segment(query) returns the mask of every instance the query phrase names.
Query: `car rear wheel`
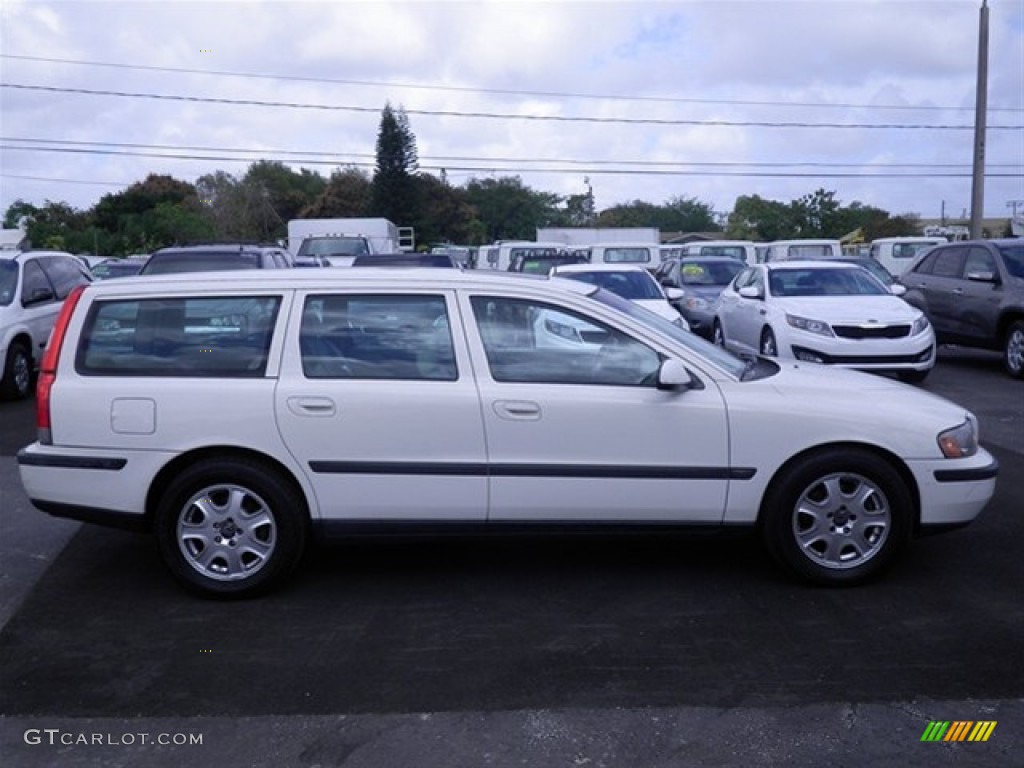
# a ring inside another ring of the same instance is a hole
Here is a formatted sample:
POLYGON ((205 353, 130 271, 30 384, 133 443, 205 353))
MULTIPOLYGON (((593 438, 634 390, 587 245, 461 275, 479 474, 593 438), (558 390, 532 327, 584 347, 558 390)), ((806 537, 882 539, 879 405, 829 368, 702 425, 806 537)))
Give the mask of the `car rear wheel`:
POLYGON ((1012 322, 1006 333, 1004 344, 1004 363, 1007 371, 1013 378, 1024 378, 1024 321, 1019 320, 1012 322))
POLYGON ((172 573, 185 587, 207 596, 222 597, 250 597, 264 592, 281 581, 297 564, 304 550, 307 514, 302 498, 277 472, 262 464, 243 460, 225 459, 198 463, 184 470, 168 487, 157 510, 156 531, 161 554, 172 573))
POLYGON ((3 379, 0 383, 0 396, 6 399, 25 399, 31 392, 32 362, 28 351, 21 342, 14 342, 9 346, 5 362, 3 379))
POLYGON ((837 448, 802 457, 774 483, 763 501, 761 524, 766 543, 773 556, 795 574, 814 582, 827 585, 854 585, 873 577, 888 565, 909 539, 914 515, 911 494, 897 471, 881 457, 859 449, 837 448))
POLYGON ((765 356, 774 357, 778 355, 777 345, 775 336, 771 328, 767 327, 762 332, 760 343, 760 353, 765 356))

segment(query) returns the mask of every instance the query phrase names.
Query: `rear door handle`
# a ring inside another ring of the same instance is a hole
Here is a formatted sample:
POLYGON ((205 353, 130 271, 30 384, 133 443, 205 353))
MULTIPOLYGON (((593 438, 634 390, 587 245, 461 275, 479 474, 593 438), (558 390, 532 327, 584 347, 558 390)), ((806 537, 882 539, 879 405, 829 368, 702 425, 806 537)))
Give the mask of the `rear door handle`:
POLYGON ((496 414, 501 418, 509 420, 539 420, 541 417, 541 409, 538 403, 530 401, 512 401, 500 400, 493 403, 493 408, 496 414))
POLYGON ((326 397, 297 396, 287 398, 287 405, 290 411, 299 416, 315 416, 326 417, 335 415, 336 411, 336 407, 334 401, 326 397))
POLYGON ((956 288, 951 291, 955 295, 962 295, 965 291, 961 288, 956 288))

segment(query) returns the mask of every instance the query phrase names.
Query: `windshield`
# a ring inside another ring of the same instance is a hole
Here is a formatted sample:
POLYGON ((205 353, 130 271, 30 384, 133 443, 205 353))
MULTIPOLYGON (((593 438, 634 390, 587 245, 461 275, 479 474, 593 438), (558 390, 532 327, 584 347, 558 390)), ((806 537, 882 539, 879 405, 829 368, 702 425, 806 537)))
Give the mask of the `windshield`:
POLYGON ((790 245, 787 250, 787 258, 792 260, 827 258, 835 255, 830 244, 802 244, 800 245, 790 245))
POLYGON ((647 325, 660 333, 685 346, 703 358, 737 378, 742 378, 747 367, 745 362, 723 348, 714 345, 697 335, 685 330, 645 308, 605 290, 596 290, 590 297, 627 315, 647 325))
POLYGON ((887 286, 896 282, 893 276, 882 264, 871 258, 866 259, 843 259, 840 261, 856 264, 866 269, 887 286))
POLYGON ((583 271, 559 273, 560 276, 591 284, 607 290, 623 298, 635 301, 640 300, 663 299, 663 294, 655 281, 648 273, 639 271, 583 271))
POLYGON ((0 306, 11 305, 15 295, 18 277, 18 264, 14 260, 0 259, 0 306))
POLYGON ((142 274, 167 274, 259 268, 259 255, 254 253, 199 252, 179 252, 157 253, 153 255, 142 270, 142 274))
POLYGON ((778 297, 843 296, 858 295, 891 295, 886 287, 864 269, 813 267, 812 268, 774 269, 769 271, 769 284, 771 295, 778 297))
POLYGON ((303 240, 300 245, 297 256, 324 256, 328 257, 337 256, 352 256, 368 254, 369 250, 366 239, 361 237, 310 237, 303 240))
POLYGON ((703 246, 700 250, 700 255, 707 256, 728 257, 742 261, 746 261, 745 249, 741 246, 728 246, 720 245, 718 246, 703 246))
POLYGON ((718 261, 684 261, 681 265, 680 272, 683 284, 697 286, 705 285, 710 286, 725 286, 746 266, 743 262, 737 261, 722 262, 718 261))
POLYGON ((651 261, 650 249, 643 247, 607 247, 604 252, 604 261, 608 263, 646 263, 651 261))
MULTIPOLYGON (((999 250, 1003 257, 1007 271, 1013 276, 1019 278, 1024 279, 1024 245, 1013 245, 1011 246, 1000 246, 999 250)), ((1 283, 3 278, 0 278, 1 283)))

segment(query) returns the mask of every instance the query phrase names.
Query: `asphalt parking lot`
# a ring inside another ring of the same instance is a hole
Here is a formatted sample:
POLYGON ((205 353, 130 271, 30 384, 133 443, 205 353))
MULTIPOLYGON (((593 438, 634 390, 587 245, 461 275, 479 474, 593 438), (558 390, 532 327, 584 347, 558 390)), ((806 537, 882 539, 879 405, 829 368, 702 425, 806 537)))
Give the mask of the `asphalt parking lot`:
POLYGON ((1024 583, 1024 385, 1005 376, 994 354, 946 349, 925 388, 968 406, 980 417, 983 443, 1002 462, 996 497, 980 519, 964 530, 918 540, 882 581, 852 590, 815 589, 786 579, 753 539, 633 538, 412 539, 356 542, 319 548, 287 587, 262 600, 224 604, 192 598, 171 583, 149 538, 50 519, 30 508, 19 487, 13 453, 33 437, 32 403, 0 404, 0 484, 3 526, 0 592, 0 757, 6 765, 310 765, 382 766, 986 765, 1024 765, 1024 604, 1019 597, 1024 583), (920 736, 931 720, 998 722, 986 743, 923 744, 920 736), (202 745, 145 744, 141 736, 202 734, 202 745), (82 735, 104 734, 107 744, 81 744, 82 735))

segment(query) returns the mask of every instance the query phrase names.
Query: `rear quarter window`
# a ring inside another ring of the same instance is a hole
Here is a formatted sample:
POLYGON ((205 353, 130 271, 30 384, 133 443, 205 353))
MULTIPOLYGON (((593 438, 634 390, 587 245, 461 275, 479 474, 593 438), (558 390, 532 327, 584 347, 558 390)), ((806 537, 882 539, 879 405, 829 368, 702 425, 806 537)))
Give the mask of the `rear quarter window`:
POLYGON ((82 375, 111 376, 240 377, 261 377, 265 375, 270 344, 281 301, 277 296, 187 297, 95 301, 89 310, 76 354, 76 370, 82 375))

